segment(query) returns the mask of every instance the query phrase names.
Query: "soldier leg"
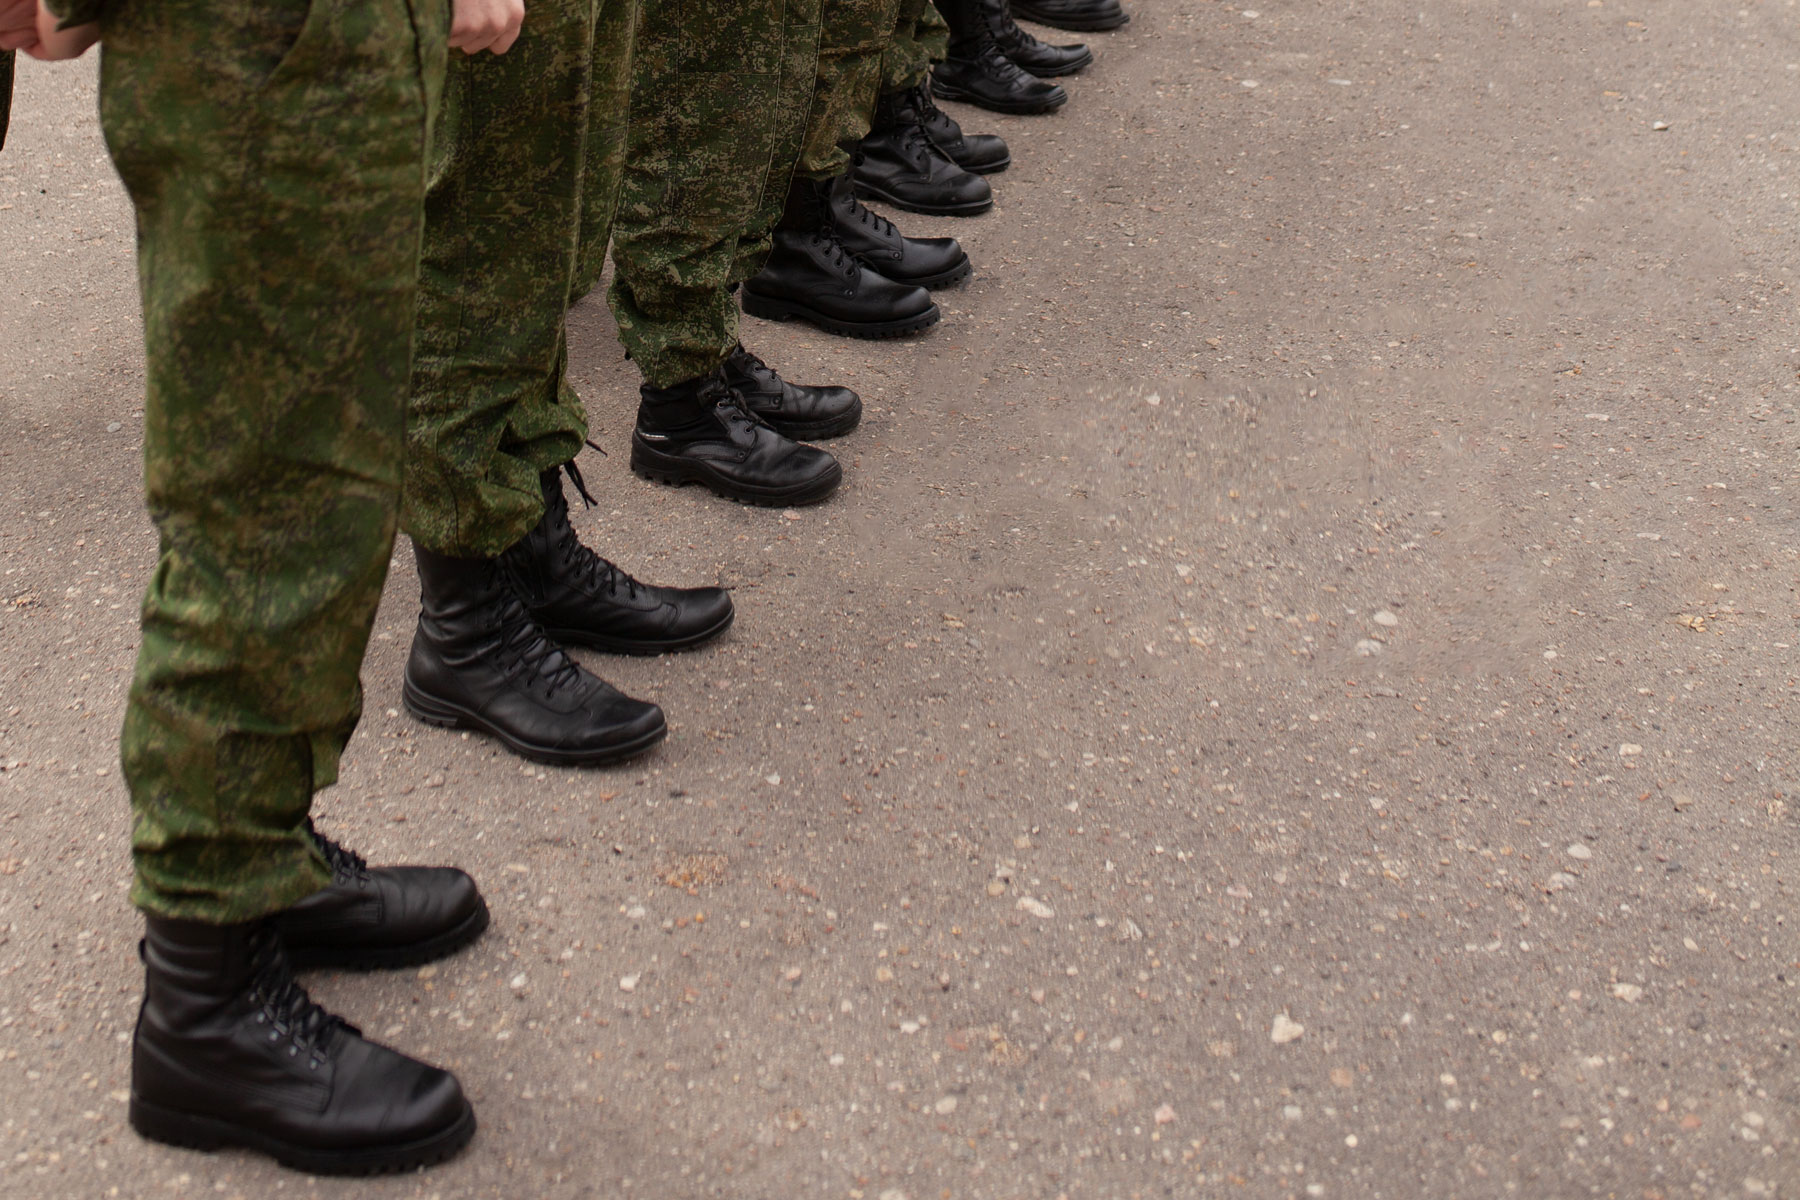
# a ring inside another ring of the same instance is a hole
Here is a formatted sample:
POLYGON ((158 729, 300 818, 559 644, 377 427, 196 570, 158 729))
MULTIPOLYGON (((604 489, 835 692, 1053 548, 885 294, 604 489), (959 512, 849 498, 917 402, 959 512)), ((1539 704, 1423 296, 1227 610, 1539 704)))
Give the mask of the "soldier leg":
MULTIPOLYGON (((938 98, 963 101, 1003 113, 1046 113, 1059 107, 1069 99, 1065 90, 1027 71, 1053 61, 1062 68, 1045 74, 1064 74, 1079 69, 1092 59, 1084 47, 1069 47, 1070 55, 1027 36, 1012 18, 1008 0, 937 0, 937 10, 950 33, 931 72, 931 89, 938 98)), ((935 27, 924 24, 923 13, 912 28, 919 55, 901 66, 916 70, 916 57, 930 55, 930 48, 920 35, 937 38, 935 27)))
POLYGON ((912 317, 898 332, 930 325, 939 314, 926 289, 960 281, 971 273, 968 259, 954 239, 905 239, 892 223, 861 206, 851 183, 852 150, 856 150, 857 180, 871 180, 871 192, 906 198, 908 207, 955 213, 979 212, 993 205, 989 184, 948 161, 915 127, 879 145, 865 145, 902 0, 825 0, 818 76, 801 153, 779 212, 765 213, 765 224, 746 240, 740 252, 747 310, 762 316, 801 315, 829 331, 862 336, 896 329, 896 318, 912 317), (858 264, 858 287, 845 291, 843 259, 858 264))
POLYGON ((598 284, 605 262, 624 164, 629 126, 632 69, 635 58, 635 33, 640 11, 640 0, 599 0, 593 41, 596 49, 591 70, 589 120, 582 192, 582 222, 572 299, 584 298, 598 284))
POLYGON ((608 293, 622 339, 645 379, 633 440, 632 467, 641 475, 671 483, 699 482, 728 497, 756 504, 789 505, 819 502, 836 489, 842 471, 831 455, 796 443, 753 415, 723 378, 723 367, 738 347, 737 306, 731 289, 744 240, 783 189, 798 153, 816 70, 819 0, 717 0, 695 3, 647 0, 639 27, 624 175, 613 231, 614 278, 608 293))
MULTIPOLYGON (((930 0, 899 0, 895 30, 883 59, 881 93, 866 142, 868 150, 864 173, 879 173, 877 164, 893 158, 892 144, 908 139, 908 130, 917 125, 942 154, 964 170, 983 175, 1003 171, 1011 162, 1008 145, 996 135, 965 134, 958 123, 934 104, 928 85, 933 62, 943 62, 948 46, 948 28, 930 0)), ((859 180, 871 194, 880 194, 894 186, 877 178, 859 180)))
POLYGON ((566 375, 566 311, 576 282, 584 222, 609 209, 610 181, 594 176, 587 143, 594 123, 620 125, 620 114, 594 115, 593 65, 612 71, 631 51, 633 0, 548 0, 535 6, 511 52, 452 62, 428 199, 418 353, 413 374, 404 526, 413 539, 422 588, 422 612, 406 668, 403 695, 409 710, 427 722, 486 731, 526 757, 567 765, 598 765, 640 753, 667 735, 660 708, 622 695, 563 653, 567 641, 649 654, 694 644, 719 634, 731 621, 730 597, 715 587, 688 592, 642 586, 581 546, 570 523, 561 481, 586 437, 586 414, 566 375))
POLYGON ((142 609, 142 642, 122 736, 122 762, 133 806, 134 902, 147 913, 144 998, 133 1043, 131 1122, 144 1135, 189 1146, 247 1145, 314 1172, 414 1167, 447 1158, 473 1136, 474 1115, 452 1076, 367 1041, 314 1006, 293 980, 273 914, 330 888, 333 847, 310 834, 311 793, 331 783, 360 708, 358 672, 386 571, 399 504, 406 373, 411 347, 425 153, 445 49, 443 8, 397 0, 281 0, 247 9, 210 0, 115 0, 104 13, 100 114, 109 147, 136 209, 147 360, 145 479, 161 551, 142 609))

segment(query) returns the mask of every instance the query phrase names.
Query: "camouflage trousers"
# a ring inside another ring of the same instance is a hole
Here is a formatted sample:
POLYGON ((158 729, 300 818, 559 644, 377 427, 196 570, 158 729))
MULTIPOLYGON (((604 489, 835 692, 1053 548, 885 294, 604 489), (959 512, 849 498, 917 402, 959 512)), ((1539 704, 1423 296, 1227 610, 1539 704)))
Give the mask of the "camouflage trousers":
POLYGON ((805 131, 817 66, 820 0, 644 0, 633 73, 630 121, 620 199, 613 229, 614 279, 608 295, 624 343, 649 384, 658 388, 710 374, 720 367, 738 339, 738 309, 730 286, 759 271, 770 249, 767 233, 781 210, 805 131))
POLYGON ((808 179, 832 179, 848 170, 851 162, 846 148, 867 135, 879 92, 912 87, 925 81, 933 57, 942 60, 949 31, 929 0, 823 0, 818 74, 803 147, 796 173, 808 179))
POLYGON ((882 91, 903 89, 925 82, 930 65, 945 60, 949 38, 949 28, 931 0, 901 0, 897 17, 895 37, 884 56, 882 91))
POLYGON ((580 238, 571 303, 584 297, 598 284, 606 259, 623 175, 629 126, 636 29, 640 18, 641 0, 601 0, 595 34, 595 46, 615 48, 596 55, 590 83, 588 134, 585 150, 580 238))
POLYGON ((314 791, 335 781, 338 757, 361 712, 358 674, 390 557, 400 503, 404 420, 430 124, 443 69, 448 20, 443 0, 113 0, 104 14, 99 106, 107 144, 135 208, 147 363, 144 461, 147 497, 161 546, 142 609, 142 640, 122 734, 122 763, 133 806, 134 904, 154 914, 218 922, 242 921, 285 907, 331 879, 303 828, 314 791))
POLYGON ((407 424, 406 482, 402 526, 417 543, 434 552, 464 557, 494 557, 522 538, 543 515, 540 473, 574 459, 588 434, 585 409, 567 378, 565 315, 580 272, 583 246, 597 239, 603 251, 617 194, 637 0, 534 0, 518 42, 504 55, 452 55, 433 156, 419 297, 417 346, 407 424))

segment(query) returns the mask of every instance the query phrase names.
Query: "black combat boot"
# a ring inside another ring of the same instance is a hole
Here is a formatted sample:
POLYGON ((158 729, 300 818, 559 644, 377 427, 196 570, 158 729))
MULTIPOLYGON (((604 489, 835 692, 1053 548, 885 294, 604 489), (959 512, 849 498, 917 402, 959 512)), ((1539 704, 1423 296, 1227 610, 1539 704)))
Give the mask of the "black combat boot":
POLYGON ((855 392, 840 386, 815 386, 790 383, 740 343, 731 353, 723 367, 725 380, 744 400, 752 415, 793 441, 813 441, 839 437, 852 431, 859 423, 863 405, 855 392))
POLYGON ((358 969, 391 968, 424 963, 446 956, 474 941, 489 925, 489 911, 471 876, 456 868, 407 866, 370 868, 362 857, 317 833, 309 819, 307 831, 331 870, 334 882, 271 918, 295 968, 324 967, 358 969))
POLYGON ((1028 74, 1004 54, 999 42, 995 15, 985 0, 943 0, 938 7, 951 32, 945 61, 932 67, 931 91, 937 98, 964 101, 996 112, 1025 114, 1049 112, 1063 105, 1069 99, 1063 88, 1028 74))
POLYGON ((530 614, 555 644, 583 646, 617 654, 652 655, 695 647, 722 634, 732 623, 735 614, 729 592, 720 587, 671 588, 642 584, 582 544, 571 523, 562 485, 562 473, 566 468, 583 498, 592 504, 573 462, 539 476, 546 509, 537 526, 500 557, 501 565, 530 614))
POLYGON ((1119 27, 1130 21, 1130 16, 1124 12, 1118 0, 1011 0, 1012 11, 1018 17, 1044 25, 1074 31, 1102 31, 1119 27))
POLYGON ((927 288, 943 287, 965 280, 973 270, 968 257, 955 238, 913 238, 903 236, 892 223, 861 204, 848 177, 841 176, 831 182, 827 210, 837 239, 862 263, 894 281, 927 288))
POLYGON ((934 142, 924 126, 925 115, 916 99, 922 87, 885 92, 878 99, 870 131, 854 148, 852 176, 859 193, 910 211, 934 215, 971 216, 988 211, 994 205, 991 187, 984 179, 963 167, 934 142))
POLYGON ((941 312, 923 287, 893 281, 865 265, 844 246, 834 226, 829 206, 832 182, 794 178, 784 213, 773 235, 773 249, 763 269, 741 288, 743 310, 751 315, 776 320, 802 318, 831 333, 870 339, 902 336, 925 329, 940 320, 941 312))
POLYGON ((1094 58, 1092 51, 1084 44, 1053 45, 1042 41, 1027 33, 1016 23, 1007 0, 982 0, 983 5, 989 10, 997 42, 1002 52, 1017 65, 1029 73, 1040 78, 1056 77, 1077 73, 1092 63, 1094 58))
POLYGON ((426 723, 487 732, 527 759, 555 765, 594 766, 618 761, 645 751, 666 736, 664 713, 656 705, 627 697, 585 670, 552 642, 527 611, 497 559, 462 559, 432 553, 414 545, 421 586, 421 615, 405 671, 403 697, 407 709, 426 723))
POLYGON ((363 1174, 414 1169, 448 1159, 469 1142, 477 1126, 472 1108, 454 1076, 363 1038, 359 1030, 315 1005, 293 978, 280 936, 270 921, 221 926, 151 916, 142 945, 147 980, 133 1043, 129 1121, 137 1133, 157 1141, 205 1150, 242 1146, 272 1156, 285 1166, 317 1174, 363 1174))
POLYGON ((977 174, 994 174, 1005 170, 1011 163, 1010 152, 1006 142, 995 134, 966 134, 954 119, 937 107, 927 85, 920 84, 909 90, 911 105, 920 116, 927 135, 934 145, 964 170, 977 174))
POLYGON ((632 440, 631 469, 649 479, 676 485, 697 481, 723 497, 763 506, 798 506, 822 502, 838 487, 842 477, 841 465, 827 452, 791 441, 752 414, 742 395, 727 383, 722 371, 663 390, 644 385, 632 440))

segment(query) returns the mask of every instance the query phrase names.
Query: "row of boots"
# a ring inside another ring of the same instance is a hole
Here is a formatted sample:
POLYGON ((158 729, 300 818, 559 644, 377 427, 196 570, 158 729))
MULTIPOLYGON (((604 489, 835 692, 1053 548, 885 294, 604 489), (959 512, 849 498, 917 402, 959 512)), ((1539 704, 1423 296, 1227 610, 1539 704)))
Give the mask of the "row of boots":
MULTIPOLYGON (((453 1075, 377 1043, 310 1000, 295 970, 398 968, 436 960, 475 941, 489 925, 489 911, 472 878, 455 868, 375 867, 307 825, 305 836, 331 883, 272 917, 228 926, 151 915, 140 950, 147 978, 132 1050, 131 1125, 145 1136, 181 1146, 251 1148, 312 1174, 353 1174, 409 1170, 450 1158, 474 1137, 475 1111, 453 1075)), ((730 594, 720 587, 670 588, 643 584, 584 545, 573 526, 562 483, 565 472, 584 502, 594 503, 573 463, 542 473, 543 517, 523 539, 495 558, 456 558, 415 547, 422 607, 403 677, 404 704, 422 721, 488 733, 528 760, 561 765, 601 765, 642 753, 667 735, 660 707, 625 695, 582 667, 567 648, 650 655, 696 647, 724 634, 735 618, 730 594)), ((953 35, 948 56, 925 85, 883 95, 871 133, 852 148, 852 171, 836 180, 795 180, 767 267, 743 287, 745 310, 772 319, 802 318, 837 333, 874 338, 909 334, 939 319, 930 291, 968 278, 971 264, 955 238, 910 238, 861 203, 862 197, 933 215, 975 215, 994 203, 984 176, 1007 168, 1011 153, 999 137, 965 134, 932 97, 963 99, 1002 112, 1049 112, 1067 99, 1052 79, 1093 61, 1085 46, 1048 46, 1021 31, 1011 13, 1069 29, 1108 29, 1127 19, 1112 0, 1002 0, 938 0, 953 35)), ((831 454, 807 443, 848 434, 860 421, 862 401, 848 388, 793 385, 740 345, 716 373, 666 388, 643 387, 630 456, 634 472, 673 484, 696 482, 746 504, 816 504, 837 488, 843 472, 831 454)))
POLYGON ((993 208, 993 191, 986 177, 1009 167, 1011 151, 1000 136, 968 133, 935 103, 934 97, 965 101, 1002 113, 1046 113, 1066 103, 1068 93, 1048 79, 1081 71, 1095 57, 1085 45, 1050 45, 1027 34, 1012 16, 1015 10, 1050 24, 1082 29, 1111 29, 1127 20, 1116 0, 1040 0, 1034 5, 998 0, 944 0, 938 6, 951 30, 946 60, 934 66, 928 82, 880 95, 867 135, 845 147, 852 160, 847 175, 831 180, 795 179, 765 268, 742 287, 745 312, 771 320, 803 319, 831 333, 864 338, 899 337, 927 329, 941 317, 929 291, 963 281, 973 269, 955 238, 906 238, 891 222, 862 206, 864 198, 926 215, 970 217, 993 208))

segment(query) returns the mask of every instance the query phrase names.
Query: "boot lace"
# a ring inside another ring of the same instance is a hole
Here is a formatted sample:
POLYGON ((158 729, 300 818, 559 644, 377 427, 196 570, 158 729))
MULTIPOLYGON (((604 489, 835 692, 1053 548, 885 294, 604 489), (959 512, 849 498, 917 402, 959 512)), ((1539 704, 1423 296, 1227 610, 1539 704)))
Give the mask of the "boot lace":
POLYGON ((360 1037, 359 1029, 314 1003, 295 979, 278 935, 272 924, 266 924, 251 937, 251 980, 248 990, 249 1000, 258 1006, 254 1023, 267 1027, 266 1039, 271 1043, 288 1042, 287 1053, 291 1059, 307 1054, 309 1069, 316 1069, 326 1060, 336 1033, 341 1030, 360 1037))
MULTIPOLYGON (((642 585, 631 576, 581 542, 569 518, 568 508, 559 488, 549 499, 556 536, 552 550, 590 590, 616 594, 622 587, 633 599, 642 585)), ((563 467, 587 507, 594 507, 596 502, 588 491, 576 465, 571 461, 563 467)))
POLYGON ((319 833, 310 817, 306 821, 306 833, 325 860, 335 879, 346 881, 355 880, 362 883, 368 879, 368 864, 364 858, 333 840, 319 833))
MULTIPOLYGON (((718 391, 711 397, 721 416, 730 424, 744 423, 753 428, 761 428, 776 432, 769 424, 750 407, 747 397, 735 386, 723 380, 718 385, 718 391)), ((766 368, 766 364, 745 350, 744 354, 759 366, 766 368)))
POLYGON ((833 229, 822 219, 821 224, 813 230, 811 237, 814 246, 826 250, 830 265, 839 271, 848 280, 856 278, 861 264, 845 247, 833 229))
POLYGON ((499 575, 489 581, 498 594, 488 615, 492 625, 500 631, 490 649, 498 659, 502 670, 509 675, 521 673, 542 683, 546 696, 553 696, 563 688, 576 686, 583 676, 580 667, 547 637, 542 628, 531 616, 496 562, 490 560, 490 569, 499 575))
POLYGON ((866 207, 854 194, 846 189, 845 212, 859 223, 874 230, 878 237, 886 239, 898 236, 898 230, 890 221, 866 207))
POLYGON ((977 55, 990 77, 1006 83, 1016 83, 1028 74, 1006 55, 997 36, 989 29, 981 39, 977 55))

